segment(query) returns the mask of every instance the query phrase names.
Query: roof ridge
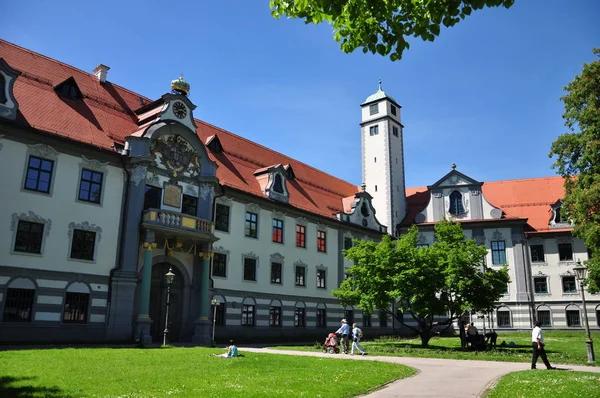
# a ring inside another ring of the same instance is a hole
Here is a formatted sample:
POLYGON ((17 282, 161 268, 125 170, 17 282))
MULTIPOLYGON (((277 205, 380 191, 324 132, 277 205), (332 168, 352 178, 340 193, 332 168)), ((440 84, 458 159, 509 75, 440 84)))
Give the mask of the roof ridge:
MULTIPOLYGON (((222 132, 238 138, 248 143, 261 148, 273 154, 278 155, 287 159, 293 161, 309 168, 319 173, 337 180, 355 188, 358 186, 349 182, 333 175, 318 169, 306 163, 299 160, 286 155, 282 153, 266 147, 258 143, 224 129, 202 120, 194 118, 196 121, 209 127, 213 128, 222 132)), ((225 150, 227 152, 231 152, 229 151, 225 150)))
MULTIPOLYGON (((90 73, 71 65, 50 57, 26 48, 20 46, 16 44, 0 38, 0 43, 3 43, 28 53, 48 60, 68 69, 74 70, 89 76, 93 78, 96 75, 90 73)), ((130 90, 120 85, 114 83, 110 80, 110 84, 116 87, 134 95, 145 98, 145 100, 152 101, 149 97, 146 97, 140 94, 130 90)))
POLYGON ((550 179, 564 179, 563 177, 559 175, 554 175, 556 176, 533 177, 523 178, 510 179, 502 180, 488 181, 484 181, 484 184, 495 183, 523 181, 535 180, 550 179))

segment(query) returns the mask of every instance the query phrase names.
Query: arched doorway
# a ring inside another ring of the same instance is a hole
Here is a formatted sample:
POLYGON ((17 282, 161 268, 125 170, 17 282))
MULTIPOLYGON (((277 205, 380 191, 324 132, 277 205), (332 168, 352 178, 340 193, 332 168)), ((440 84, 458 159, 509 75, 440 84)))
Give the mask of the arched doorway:
MULTIPOLYGON (((167 284, 165 279, 165 275, 169 270, 171 264, 165 263, 160 263, 153 266, 152 271, 150 302, 150 318, 152 319, 151 334, 153 341, 162 341, 165 327, 165 322, 167 295, 167 284)), ((173 342, 179 341, 179 337, 181 328, 181 321, 183 302, 183 293, 184 281, 182 276, 176 267, 172 267, 172 271, 175 275, 171 288, 171 293, 169 313, 168 341, 173 342)))

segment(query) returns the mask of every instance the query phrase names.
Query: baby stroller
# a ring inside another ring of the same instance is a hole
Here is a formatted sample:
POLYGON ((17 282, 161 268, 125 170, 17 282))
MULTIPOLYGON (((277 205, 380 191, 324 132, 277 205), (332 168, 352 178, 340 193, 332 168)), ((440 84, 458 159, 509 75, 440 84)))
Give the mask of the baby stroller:
POLYGON ((323 353, 330 353, 332 354, 337 353, 335 354, 340 353, 339 342, 339 341, 335 333, 330 333, 326 339, 322 350, 323 353))

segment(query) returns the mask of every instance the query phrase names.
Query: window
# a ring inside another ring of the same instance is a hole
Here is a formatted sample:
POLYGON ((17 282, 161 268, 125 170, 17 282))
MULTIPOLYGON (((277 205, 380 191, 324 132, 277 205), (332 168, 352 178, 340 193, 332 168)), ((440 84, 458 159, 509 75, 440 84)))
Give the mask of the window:
POLYGON ((573 276, 563 276, 562 281, 563 293, 577 293, 577 289, 575 277, 573 276))
POLYGON ((352 238, 348 237, 347 237, 345 238, 344 239, 344 249, 347 250, 348 250, 353 247, 353 243, 352 238))
POLYGON ((379 317, 379 326, 382 327, 387 327, 388 325, 388 317, 386 312, 384 311, 380 311, 379 314, 378 319, 379 317))
POLYGON ((378 134, 378 125, 373 125, 375 126, 371 126, 369 129, 370 136, 373 136, 378 134))
POLYGON ((354 311, 351 309, 346 309, 344 313, 344 316, 347 321, 348 324, 351 325, 354 323, 354 311))
POLYGON ((43 239, 44 224, 20 220, 19 219, 14 249, 15 252, 19 252, 41 254, 42 239, 43 239))
POLYGON ((277 306, 272 306, 270 307, 269 316, 269 326, 274 327, 281 327, 281 307, 277 306))
POLYGON ((510 312, 507 310, 498 310, 497 313, 497 319, 498 327, 510 327, 511 325, 510 312))
POLYGON ((429 245, 425 243, 426 244, 417 244, 416 247, 417 248, 429 247, 429 245))
POLYGON ((252 258, 244 258, 244 280, 252 281, 256 281, 256 259, 252 258))
POLYGON ((273 191, 282 194, 284 193, 282 179, 281 175, 277 174, 275 174, 275 177, 273 187, 273 191))
POLYGON ((324 231, 317 231, 317 250, 320 252, 326 252, 326 232, 324 231))
POLYGON ((390 110, 392 115, 396 116, 397 114, 397 110, 395 106, 390 104, 390 110))
POLYGON ((326 309, 325 309, 319 308, 321 309, 317 309, 316 316, 316 326, 319 327, 323 328, 327 327, 327 318, 326 309))
POLYGON ((363 202, 361 205, 361 215, 364 217, 369 217, 369 210, 368 206, 366 202, 363 202))
POLYGON ((305 286, 305 267, 301 266, 296 266, 295 273, 295 285, 298 286, 305 286))
POLYGON ((6 292, 4 313, 3 314, 3 322, 30 322, 31 319, 35 293, 35 289, 12 288, 8 288, 6 292))
POLYGON ((544 294, 548 293, 547 279, 544 275, 544 277, 534 277, 534 281, 535 291, 536 294, 544 294))
POLYGON ((222 253, 217 253, 215 252, 213 257, 213 261, 212 276, 222 277, 226 277, 226 269, 227 255, 222 253))
POLYGON ((282 283, 282 264, 280 263, 274 262, 272 263, 271 264, 271 283, 280 284, 282 283))
POLYGON ((572 261, 573 259, 573 252, 571 243, 559 243, 558 245, 559 257, 559 261, 572 261))
POLYGON ((363 313, 363 326, 366 327, 372 327, 372 319, 370 315, 363 313))
POLYGON ((538 310, 537 313, 537 319, 541 322, 541 326, 551 326, 551 315, 549 310, 538 310))
POLYGON ((531 257, 531 261, 534 262, 544 262, 545 260, 544 246, 540 244, 541 245, 531 245, 530 247, 531 257))
POLYGON ((503 241, 493 241, 491 242, 492 254, 492 264, 496 265, 501 264, 506 264, 505 242, 503 241))
POLYGON ((160 209, 160 205, 162 194, 162 189, 154 186, 146 185, 145 188, 144 206, 144 210, 152 208, 156 209, 160 209))
POLYGON ((229 232, 229 218, 230 210, 229 206, 221 204, 217 204, 215 212, 215 229, 220 231, 229 232))
POLYGON ((596 309, 596 314, 597 326, 599 326, 600 328, 600 310, 598 309, 596 309))
POLYGON ((555 209, 555 217, 554 222, 557 223, 570 223, 569 216, 566 208, 564 209, 563 210, 562 206, 555 209))
POLYGON ((572 327, 577 327, 581 326, 580 317, 580 312, 577 310, 567 310, 566 313, 567 322, 567 326, 572 327))
POLYGON ((94 260, 94 252, 96 236, 96 232, 76 229, 74 229, 73 232, 70 258, 75 259, 90 260, 90 261, 94 260))
POLYGON ((100 203, 103 175, 102 173, 93 171, 86 169, 82 169, 79 191, 79 200, 86 201, 94 203, 100 203))
POLYGON ((85 293, 67 292, 65 297, 65 301, 63 317, 63 323, 87 323, 87 319, 89 300, 89 293, 85 293))
POLYGON ((273 219, 272 224, 272 241, 278 243, 283 243, 283 221, 278 219, 273 219))
POLYGON ((297 308, 299 307, 295 308, 294 319, 294 326, 297 327, 304 327, 305 325, 305 308, 297 308))
POLYGON ((317 270, 317 288, 326 288, 326 271, 324 270, 317 270))
POLYGON ((379 113, 378 105, 380 104, 376 103, 375 104, 371 104, 369 107, 369 111, 370 115, 374 115, 379 113))
POLYGON ((375 186, 374 189, 375 187, 375 191, 376 193, 378 189, 376 184, 375 186))
POLYGON ((250 305, 244 304, 242 306, 242 325, 245 326, 254 326, 254 305, 250 305))
POLYGON ((457 216, 464 214, 465 212, 463 205, 462 198, 462 194, 458 191, 453 191, 450 195, 450 204, 449 213, 454 215, 457 216))
POLYGON ((196 215, 198 200, 196 197, 184 194, 183 193, 182 202, 182 206, 181 213, 193 216, 197 216, 196 215))
POLYGON ((215 320, 215 324, 217 325, 221 325, 221 326, 225 325, 225 303, 221 302, 216 306, 216 311, 215 316, 216 314, 215 320))
POLYGON ((398 132, 398 128, 395 126, 393 126, 392 131, 394 136, 398 137, 399 136, 398 132))
POLYGON ((35 156, 30 156, 29 160, 24 188, 29 190, 46 193, 50 193, 50 189, 54 162, 51 160, 42 159, 35 156))
POLYGON ((7 98, 5 90, 6 82, 4 77, 2 73, 0 73, 0 104, 4 104, 7 102, 7 98))
POLYGON ((296 225, 296 246, 299 247, 305 248, 306 247, 305 234, 305 226, 300 225, 296 225))
POLYGON ((250 212, 246 212, 245 231, 245 236, 255 238, 257 238, 257 214, 250 212))

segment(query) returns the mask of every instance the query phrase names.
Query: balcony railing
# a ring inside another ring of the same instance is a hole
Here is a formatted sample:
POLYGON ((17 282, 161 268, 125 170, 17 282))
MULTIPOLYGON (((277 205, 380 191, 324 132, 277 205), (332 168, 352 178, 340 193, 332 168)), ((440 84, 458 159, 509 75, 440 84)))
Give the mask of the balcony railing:
POLYGON ((177 230, 189 233, 196 233, 213 236, 214 230, 214 222, 186 214, 164 210, 154 209, 148 209, 143 212, 142 221, 145 226, 156 226, 160 228, 167 228, 173 230, 177 230))

